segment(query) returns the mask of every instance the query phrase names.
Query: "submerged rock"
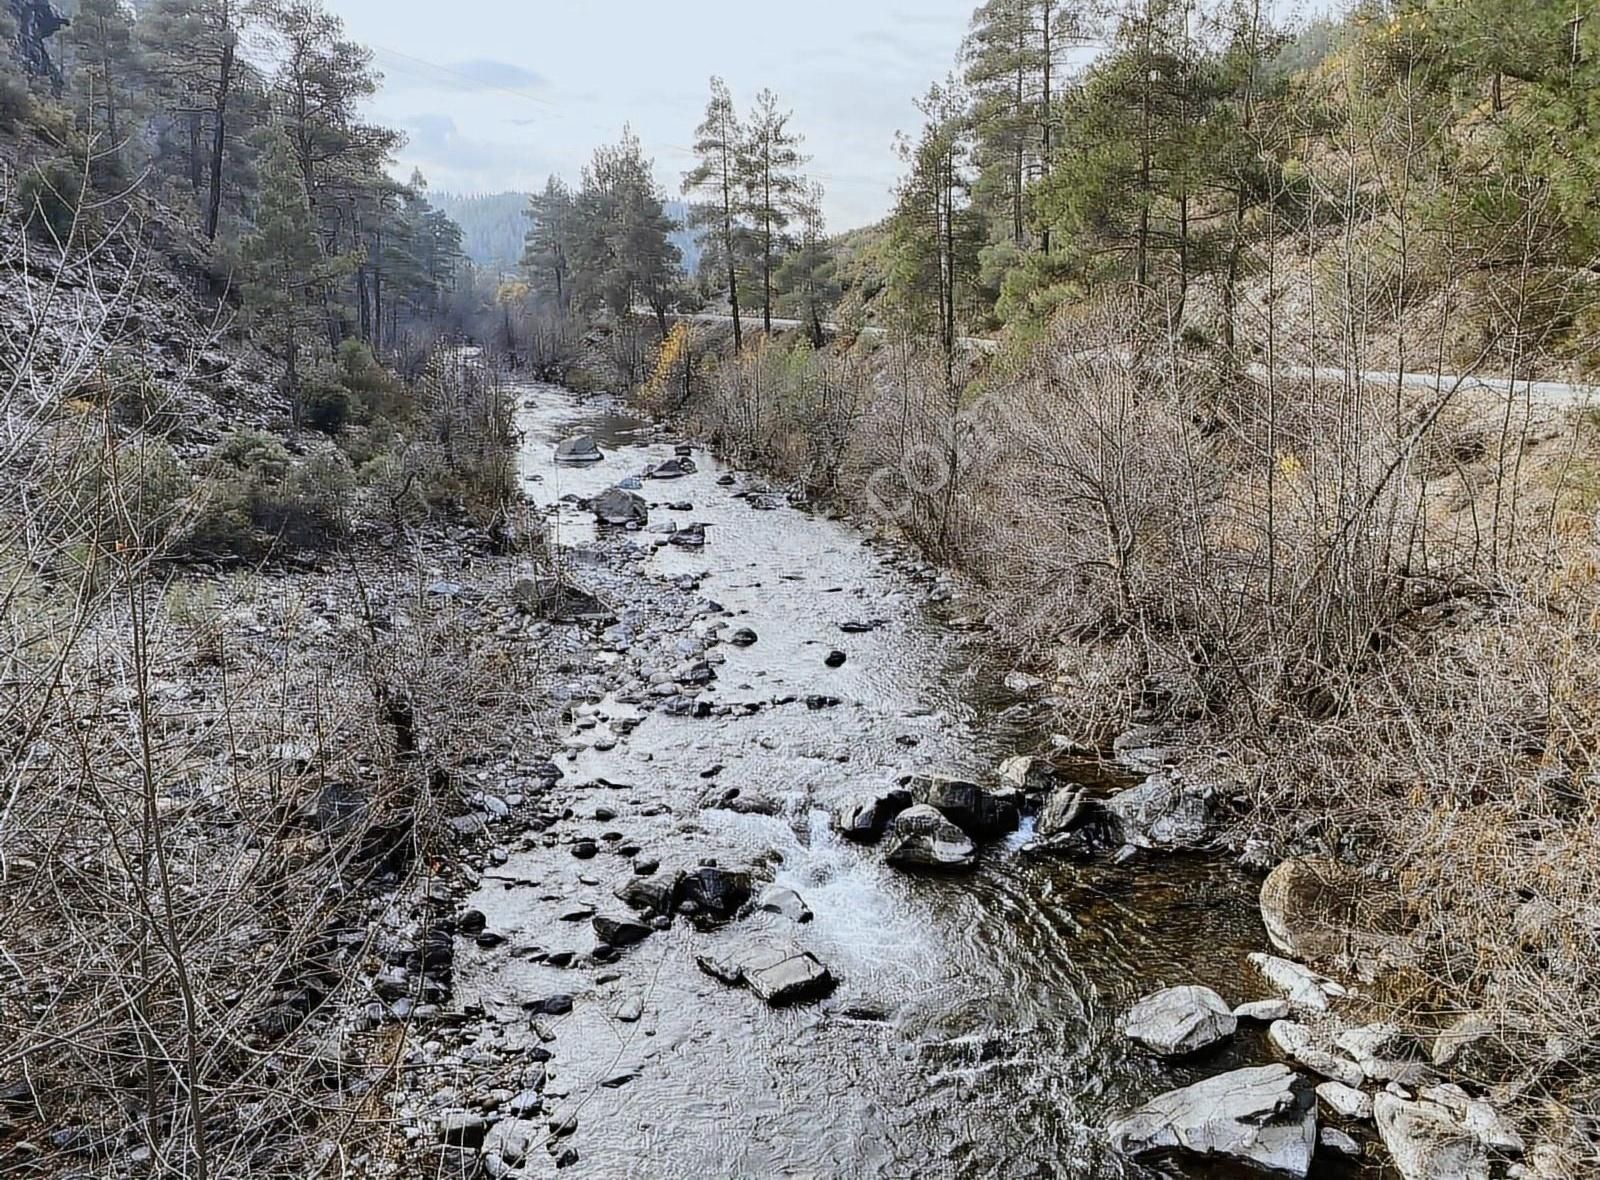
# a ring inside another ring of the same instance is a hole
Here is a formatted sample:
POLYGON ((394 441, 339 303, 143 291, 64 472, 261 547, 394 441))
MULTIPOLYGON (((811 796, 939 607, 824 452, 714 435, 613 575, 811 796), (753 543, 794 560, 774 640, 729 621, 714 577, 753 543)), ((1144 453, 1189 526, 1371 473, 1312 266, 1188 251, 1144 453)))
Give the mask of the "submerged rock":
POLYGON ((683 457, 675 457, 649 468, 645 474, 645 478, 659 480, 667 480, 679 478, 695 472, 697 468, 693 460, 683 457))
POLYGON ((971 868, 975 864, 976 848, 971 838, 937 809, 924 803, 908 809, 896 817, 890 832, 890 842, 885 854, 887 862, 903 868, 943 870, 958 870, 971 868))
POLYGON ((1225 1158, 1270 1173, 1304 1178, 1308 1174, 1318 1137, 1314 1095, 1308 1081, 1284 1065, 1272 1065, 1234 1071, 1162 1094, 1109 1128, 1111 1143, 1119 1153, 1143 1161, 1184 1155, 1225 1158))
POLYGON ((593 437, 585 434, 564 440, 558 445, 555 455, 556 462, 566 464, 587 464, 601 461, 604 457, 593 437))
POLYGON ((620 487, 612 487, 600 493, 589 501, 589 508, 600 523, 615 527, 642 526, 648 522, 648 509, 644 500, 639 496, 620 487))
POLYGON ((1141 999, 1130 1011, 1125 1026, 1126 1036, 1162 1056, 1185 1056, 1203 1051, 1233 1036, 1237 1027, 1237 1020, 1229 1007, 1215 991, 1209 988, 1191 985, 1166 989, 1141 999))

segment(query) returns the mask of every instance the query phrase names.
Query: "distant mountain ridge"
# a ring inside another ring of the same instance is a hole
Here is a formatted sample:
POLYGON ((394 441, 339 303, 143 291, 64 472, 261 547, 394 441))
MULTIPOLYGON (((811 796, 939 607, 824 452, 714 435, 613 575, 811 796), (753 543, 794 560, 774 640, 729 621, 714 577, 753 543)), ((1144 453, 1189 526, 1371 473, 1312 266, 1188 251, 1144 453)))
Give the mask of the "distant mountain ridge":
MULTIPOLYGON (((514 271, 522 256, 524 239, 528 226, 526 215, 529 197, 527 193, 459 194, 436 192, 430 194, 431 200, 460 226, 463 232, 463 249, 476 266, 496 272, 514 271)), ((699 233, 685 228, 674 234, 671 239, 683 254, 685 270, 692 275, 697 269, 702 251, 699 233)), ((667 214, 682 225, 686 222, 689 210, 686 201, 671 200, 664 203, 667 214)))

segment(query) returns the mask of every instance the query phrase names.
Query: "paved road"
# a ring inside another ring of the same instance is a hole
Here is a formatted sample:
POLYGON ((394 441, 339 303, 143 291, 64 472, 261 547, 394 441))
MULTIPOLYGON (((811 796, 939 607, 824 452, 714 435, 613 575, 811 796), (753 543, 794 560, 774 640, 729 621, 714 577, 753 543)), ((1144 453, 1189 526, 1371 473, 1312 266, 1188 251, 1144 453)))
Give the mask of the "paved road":
MULTIPOLYGON (((1490 394, 1503 399, 1508 397, 1529 398, 1535 403, 1560 408, 1586 408, 1600 405, 1600 385, 1465 375, 1370 370, 1361 372, 1361 379, 1369 384, 1431 390, 1440 393, 1455 390, 1466 393, 1490 394)), ((1345 369, 1294 365, 1280 368, 1277 375, 1292 380, 1345 381, 1345 369)), ((959 343, 965 348, 978 352, 992 353, 998 350, 1000 342, 990 338, 962 337, 959 343)), ((705 323, 732 324, 732 316, 711 313, 673 317, 705 323)), ((774 318, 773 328, 787 331, 803 329, 806 325, 800 320, 774 318)), ((889 334, 885 328, 869 326, 860 330, 863 336, 880 339, 889 334)), ((1245 371, 1251 376, 1262 380, 1269 374, 1265 365, 1252 364, 1245 371)), ((839 324, 824 322, 824 331, 838 332, 839 324)), ((760 319, 746 317, 745 323, 758 326, 760 319)))

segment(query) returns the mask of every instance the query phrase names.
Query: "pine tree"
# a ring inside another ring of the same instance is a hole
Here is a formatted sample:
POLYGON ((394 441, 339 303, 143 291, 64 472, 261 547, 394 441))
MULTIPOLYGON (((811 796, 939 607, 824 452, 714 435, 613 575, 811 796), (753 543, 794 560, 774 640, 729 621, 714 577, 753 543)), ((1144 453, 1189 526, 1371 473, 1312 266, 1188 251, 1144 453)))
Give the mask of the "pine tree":
POLYGON ((132 134, 128 118, 141 96, 142 61, 133 34, 133 15, 122 0, 80 0, 76 14, 62 35, 73 56, 71 75, 73 91, 78 99, 85 129, 92 141, 104 137, 97 150, 110 156, 121 155, 124 138, 132 134))
POLYGON ((805 186, 798 169, 808 160, 798 151, 803 138, 788 128, 792 113, 780 110, 778 97, 771 90, 762 90, 751 116, 739 159, 740 186, 745 194, 745 207, 758 257, 764 330, 771 335, 775 269, 786 244, 785 233, 805 186))
POLYGON ((551 177, 542 193, 530 197, 526 215, 531 223, 526 234, 522 268, 529 277, 533 290, 560 311, 569 310, 571 303, 571 281, 570 270, 574 244, 576 206, 574 196, 566 184, 557 177, 551 177))
POLYGON ((890 295, 914 330, 934 332, 942 344, 948 366, 953 366, 957 340, 958 304, 969 291, 976 274, 978 253, 984 236, 981 214, 971 205, 971 147, 966 124, 967 105, 956 81, 932 87, 920 105, 925 123, 916 141, 902 141, 901 152, 910 169, 898 190, 896 207, 890 219, 890 295))
POLYGON ((270 340, 281 350, 284 368, 280 384, 289 399, 296 429, 301 418, 300 361, 308 326, 316 322, 315 300, 329 276, 315 233, 312 212, 289 136, 279 132, 270 140, 263 169, 261 194, 254 230, 243 244, 243 256, 248 272, 245 294, 247 305, 270 340))
POLYGON ((725 277, 733 322, 735 351, 742 349, 742 328, 739 298, 739 270, 745 230, 743 201, 741 191, 741 149, 745 136, 729 90, 722 78, 711 78, 711 95, 703 121, 697 129, 694 147, 699 163, 685 175, 682 187, 683 194, 698 200, 691 210, 690 225, 713 231, 708 256, 725 277))
POLYGON ((135 31, 162 100, 186 130, 185 171, 196 198, 206 188, 203 228, 208 240, 216 240, 221 217, 226 157, 244 138, 233 122, 242 75, 253 75, 255 71, 237 59, 237 48, 246 26, 247 15, 241 0, 151 0, 141 11, 135 31))
POLYGON ((814 346, 820 349, 825 343, 824 321, 840 298, 841 289, 833 247, 827 235, 822 206, 824 194, 821 184, 811 183, 805 186, 796 201, 796 215, 800 229, 796 248, 785 259, 776 276, 776 284, 784 301, 779 305, 786 308, 808 328, 814 346))

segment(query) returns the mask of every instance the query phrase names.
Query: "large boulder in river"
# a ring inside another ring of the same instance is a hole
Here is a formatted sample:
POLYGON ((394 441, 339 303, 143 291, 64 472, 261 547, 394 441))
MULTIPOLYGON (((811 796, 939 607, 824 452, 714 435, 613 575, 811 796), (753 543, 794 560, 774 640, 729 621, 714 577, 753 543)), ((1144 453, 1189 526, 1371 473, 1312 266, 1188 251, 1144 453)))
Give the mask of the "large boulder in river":
POLYGON ((1020 794, 1016 789, 994 791, 968 780, 946 774, 914 774, 901 779, 901 785, 909 789, 917 802, 935 808, 973 837, 981 839, 1003 835, 1015 829, 1018 823, 1020 794))
POLYGON ((773 949, 745 958, 741 964, 744 981, 757 996, 775 1008, 827 995, 835 985, 835 980, 828 968, 807 951, 773 949))
POLYGON ((589 508, 600 523, 617 527, 633 525, 642 526, 648 522, 648 508, 642 497, 617 487, 611 487, 589 500, 589 508))
POLYGON ((614 895, 633 909, 651 917, 670 914, 677 900, 678 887, 683 875, 681 872, 663 872, 650 877, 636 876, 627 879, 614 890, 614 895))
POLYGON ((891 829, 889 843, 885 856, 888 862, 903 868, 949 871, 971 868, 975 862, 976 848, 971 838, 937 809, 924 803, 908 809, 897 816, 891 829))
POLYGON ((687 458, 675 458, 667 460, 648 469, 645 473, 645 478, 660 480, 676 479, 695 472, 697 468, 693 461, 687 458))
POLYGON ((1290 958, 1311 962, 1333 960, 1345 952, 1354 923, 1355 884, 1353 871, 1329 857, 1307 857, 1283 861, 1267 877, 1260 891, 1260 912, 1272 946, 1290 958))
POLYGON ((1315 1095, 1309 1081, 1284 1065, 1236 1070, 1163 1094, 1109 1127, 1111 1144, 1119 1152, 1137 1160, 1156 1160, 1184 1155, 1233 1161, 1266 1173, 1304 1178, 1309 1171, 1317 1138, 1315 1095))
POLYGON ((1237 1020, 1228 1004, 1212 989, 1193 985, 1169 988, 1141 999, 1130 1011, 1125 1026, 1125 1033, 1129 1038, 1160 1055, 1174 1057, 1186 1056, 1203 1051, 1233 1036, 1237 1027, 1237 1020))
POLYGON ((748 871, 727 869, 713 865, 703 865, 684 874, 678 885, 677 896, 679 902, 692 902, 700 913, 720 918, 732 917, 750 898, 752 891, 752 877, 748 871))
POLYGON ((566 464, 587 464, 601 461, 604 457, 592 436, 584 435, 564 440, 557 447, 555 455, 556 462, 566 464))
POLYGON ((1106 801, 1105 807, 1120 822, 1125 843, 1141 848, 1168 851, 1197 850, 1209 847, 1214 841, 1218 802, 1217 791, 1213 784, 1171 774, 1155 774, 1137 786, 1118 793, 1106 801))
POLYGON ((847 796, 836 805, 833 815, 833 825, 836 831, 848 839, 868 843, 878 839, 892 820, 914 803, 909 791, 894 789, 875 793, 860 792, 847 796))

